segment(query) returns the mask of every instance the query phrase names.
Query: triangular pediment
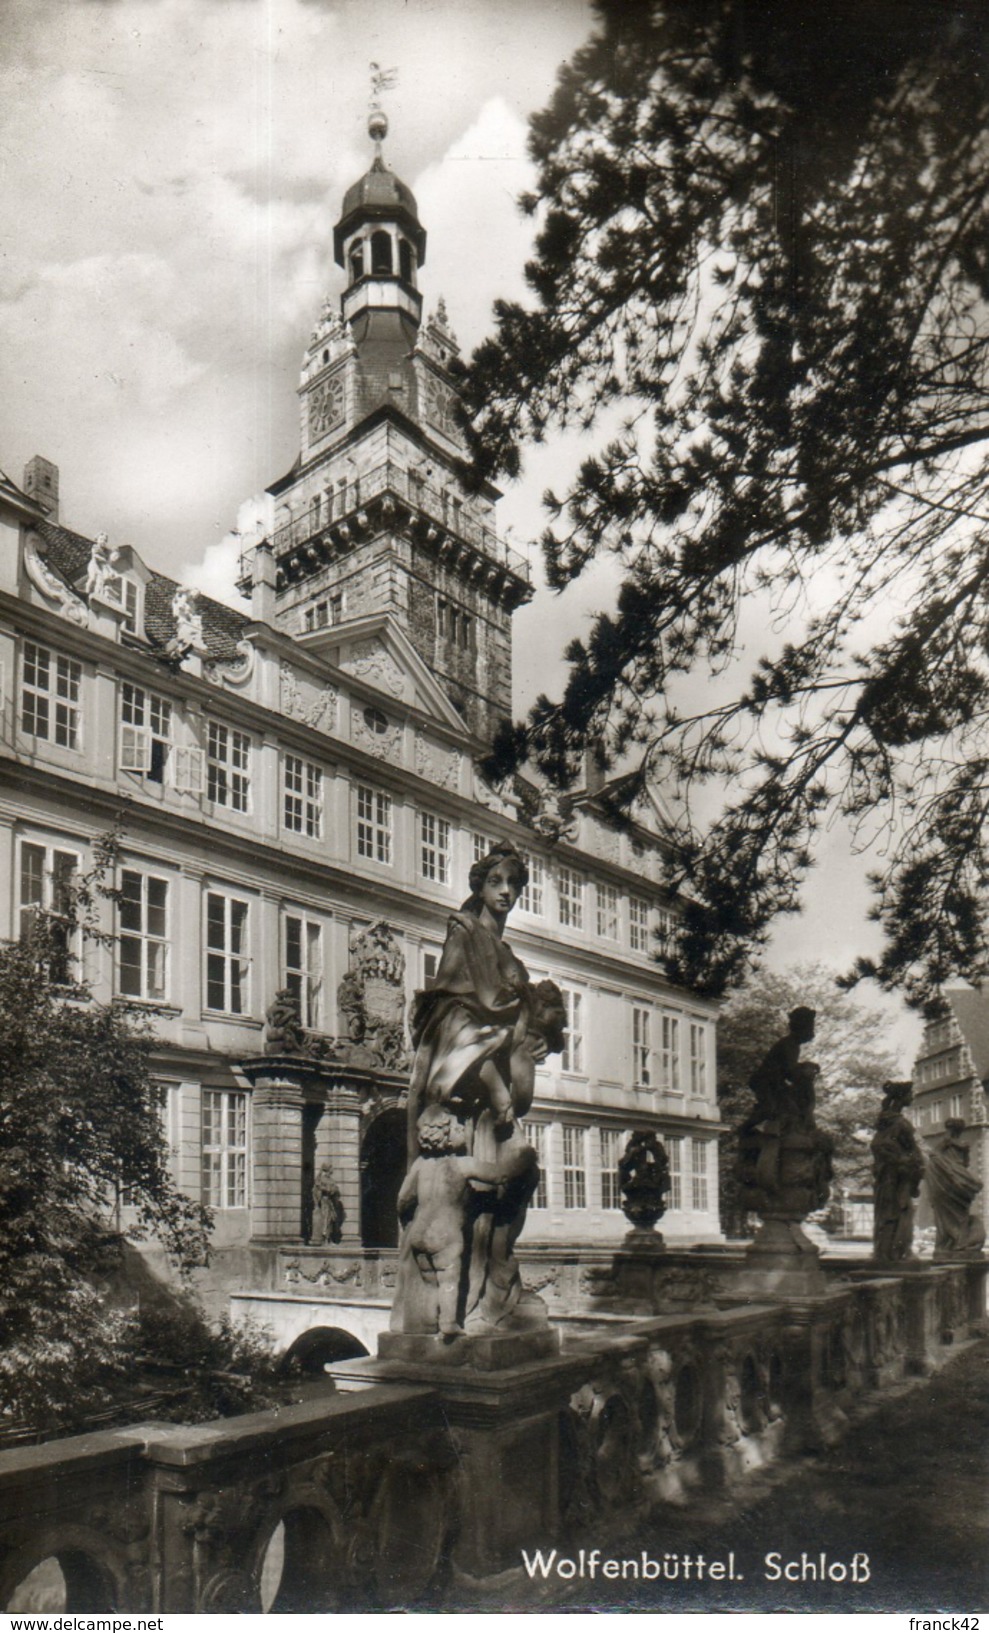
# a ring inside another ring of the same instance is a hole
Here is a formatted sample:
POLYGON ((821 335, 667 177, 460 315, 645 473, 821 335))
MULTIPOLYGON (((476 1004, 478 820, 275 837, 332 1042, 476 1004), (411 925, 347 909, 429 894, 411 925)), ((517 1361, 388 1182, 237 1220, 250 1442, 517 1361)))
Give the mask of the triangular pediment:
POLYGON ((296 637, 298 646, 317 655, 345 673, 351 674, 392 702, 397 701, 421 712, 463 735, 469 735, 464 720, 394 618, 385 612, 349 620, 296 637))

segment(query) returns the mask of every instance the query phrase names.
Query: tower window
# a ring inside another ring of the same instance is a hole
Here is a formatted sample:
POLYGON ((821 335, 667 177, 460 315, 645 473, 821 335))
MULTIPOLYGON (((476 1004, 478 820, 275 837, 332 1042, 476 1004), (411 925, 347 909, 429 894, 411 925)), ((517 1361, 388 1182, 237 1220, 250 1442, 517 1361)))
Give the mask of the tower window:
POLYGON ((411 283, 413 279, 413 271, 411 245, 403 238, 399 239, 399 253, 400 275, 405 282, 411 283))
POLYGON ((371 235, 371 263, 372 273, 377 274, 381 273, 390 274, 393 270, 393 259, 392 240, 388 233, 378 230, 371 235))
POLYGON ((358 281, 364 274, 364 265, 363 246, 358 243, 351 252, 350 259, 351 281, 354 282, 358 281))

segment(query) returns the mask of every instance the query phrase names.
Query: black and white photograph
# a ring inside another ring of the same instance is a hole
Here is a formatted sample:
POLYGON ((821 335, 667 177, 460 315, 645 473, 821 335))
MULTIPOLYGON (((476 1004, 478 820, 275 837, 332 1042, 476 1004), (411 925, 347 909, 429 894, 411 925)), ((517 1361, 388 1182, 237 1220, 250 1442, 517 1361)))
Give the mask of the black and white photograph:
POLYGON ((0 1615, 8 1628, 168 1631, 201 1614, 884 1614, 910 1633, 978 1633, 989 1604, 989 1258, 989 7, 984 0, 1 0, 0 38, 0 1615))

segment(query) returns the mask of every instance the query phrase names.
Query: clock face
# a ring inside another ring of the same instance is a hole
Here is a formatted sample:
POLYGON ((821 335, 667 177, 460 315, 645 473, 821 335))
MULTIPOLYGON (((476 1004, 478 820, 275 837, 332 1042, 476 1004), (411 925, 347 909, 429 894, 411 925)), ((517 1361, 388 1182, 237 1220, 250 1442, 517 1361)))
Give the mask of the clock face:
POLYGON ((309 395, 309 432, 311 441, 318 440, 344 419, 344 382, 339 374, 333 378, 315 387, 309 395))
POLYGON ((451 437, 456 438, 456 424, 453 412, 454 393, 436 379, 429 379, 426 388, 426 411, 429 421, 437 428, 451 437))

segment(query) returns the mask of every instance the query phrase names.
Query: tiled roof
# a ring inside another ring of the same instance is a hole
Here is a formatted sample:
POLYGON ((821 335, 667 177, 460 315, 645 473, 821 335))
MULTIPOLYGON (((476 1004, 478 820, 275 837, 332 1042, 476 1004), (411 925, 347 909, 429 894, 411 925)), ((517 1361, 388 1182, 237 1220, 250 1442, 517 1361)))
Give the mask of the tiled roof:
POLYGON ((984 1081, 989 1078, 989 990, 959 987, 947 989, 944 995, 951 1008, 972 1057, 977 1075, 984 1081))
MULTIPOLYGON (((58 572, 68 585, 75 587, 86 571, 92 550, 92 541, 57 524, 45 521, 38 524, 35 530, 39 540, 39 552, 48 566, 58 572)), ((209 661, 231 661, 237 656, 236 648, 250 617, 200 594, 198 605, 203 621, 203 632, 209 661)), ((151 650, 163 654, 176 632, 176 623, 171 606, 179 582, 153 572, 146 590, 144 618, 145 632, 151 650)))

